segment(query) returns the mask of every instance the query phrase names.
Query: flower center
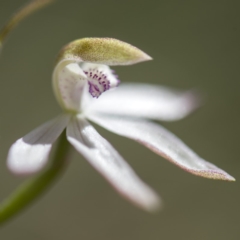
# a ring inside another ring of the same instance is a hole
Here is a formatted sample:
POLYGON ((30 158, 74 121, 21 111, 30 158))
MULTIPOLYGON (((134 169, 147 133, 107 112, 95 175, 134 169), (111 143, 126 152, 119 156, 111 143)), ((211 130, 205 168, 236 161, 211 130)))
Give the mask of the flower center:
POLYGON ((83 105, 86 105, 86 101, 90 102, 90 98, 97 98, 104 92, 108 90, 117 86, 120 82, 117 77, 114 73, 107 65, 87 63, 76 64, 76 63, 69 64, 59 71, 57 82, 56 86, 53 86, 58 90, 54 89, 56 93, 57 98, 64 109, 77 112, 82 111, 83 105))
POLYGON ((92 96, 97 98, 104 92, 109 89, 118 85, 119 84, 119 80, 117 79, 113 79, 113 76, 118 77, 112 73, 114 72, 110 70, 110 74, 108 71, 105 71, 109 69, 105 69, 101 68, 94 66, 96 67, 92 67, 85 71, 83 72, 86 74, 88 82, 89 88, 89 92, 92 96))
POLYGON ((99 71, 95 69, 89 69, 89 72, 85 71, 83 72, 87 75, 88 79, 89 89, 89 93, 94 97, 98 98, 102 92, 103 92, 109 89, 110 88, 110 84, 109 80, 108 80, 106 75, 99 71))

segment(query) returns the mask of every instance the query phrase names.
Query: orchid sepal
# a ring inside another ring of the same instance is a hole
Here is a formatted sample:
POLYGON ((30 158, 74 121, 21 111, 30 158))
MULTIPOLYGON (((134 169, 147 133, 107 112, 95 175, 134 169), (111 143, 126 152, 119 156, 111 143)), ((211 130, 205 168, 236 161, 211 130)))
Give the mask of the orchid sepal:
POLYGON ((63 60, 72 60, 78 62, 88 62, 109 65, 107 66, 125 65, 129 65, 145 61, 152 60, 152 58, 148 55, 139 49, 125 42, 116 39, 110 38, 83 38, 71 42, 68 44, 61 50, 57 60, 57 64, 63 60))

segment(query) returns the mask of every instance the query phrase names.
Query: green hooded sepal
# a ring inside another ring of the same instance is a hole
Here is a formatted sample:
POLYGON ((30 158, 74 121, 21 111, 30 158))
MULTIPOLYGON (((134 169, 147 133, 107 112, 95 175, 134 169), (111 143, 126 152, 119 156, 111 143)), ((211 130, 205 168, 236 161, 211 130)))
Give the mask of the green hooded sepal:
POLYGON ((145 53, 139 49, 129 44, 116 39, 110 38, 84 38, 82 39, 76 40, 70 43, 63 48, 58 56, 57 63, 61 62, 63 60, 74 60, 82 62, 88 62, 109 65, 109 66, 120 65, 129 65, 153 59, 145 53))

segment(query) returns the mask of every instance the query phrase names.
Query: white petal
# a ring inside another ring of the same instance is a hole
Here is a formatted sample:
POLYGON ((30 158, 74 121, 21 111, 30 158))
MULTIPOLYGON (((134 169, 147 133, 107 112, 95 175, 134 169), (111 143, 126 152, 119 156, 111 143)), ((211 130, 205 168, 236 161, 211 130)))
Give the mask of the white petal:
POLYGON ((86 82, 87 77, 83 71, 77 63, 71 63, 65 65, 63 64, 59 66, 54 70, 53 79, 53 87, 55 95, 58 101, 62 108, 67 110, 74 111, 79 111, 80 107, 80 101, 82 97, 83 90, 87 81, 86 82))
POLYGON ((67 136, 70 143, 74 146, 76 150, 84 156, 94 168, 102 174, 106 179, 119 193, 132 202, 142 208, 146 210, 152 211, 157 209, 159 205, 159 199, 157 196, 146 184, 142 182, 128 164, 124 160, 114 148, 103 138, 99 135, 95 129, 85 120, 80 118, 78 119, 74 118, 71 122, 67 128, 67 136))
POLYGON ((156 153, 169 160, 183 169, 193 174, 208 178, 225 180, 234 181, 234 178, 225 172, 214 165, 202 159, 187 146, 179 139, 174 135, 162 127, 154 123, 129 118, 99 115, 93 115, 88 118, 96 123, 110 131, 115 133, 135 140, 144 145, 156 153))
POLYGON ((11 147, 9 151, 7 162, 8 168, 13 172, 17 174, 30 174, 35 172, 39 170, 46 164, 52 145, 56 140, 62 132, 66 126, 69 120, 69 115, 62 115, 42 125, 31 132, 22 138, 16 141, 11 147))
POLYGON ((195 96, 193 92, 186 92, 178 91, 168 88, 157 85, 141 84, 136 84, 132 83, 130 84, 122 84, 117 88, 111 91, 107 92, 91 105, 88 111, 98 112, 102 113, 111 114, 116 114, 128 116, 139 117, 147 118, 152 119, 170 121, 177 120, 183 118, 199 106, 199 100, 197 96, 195 96))

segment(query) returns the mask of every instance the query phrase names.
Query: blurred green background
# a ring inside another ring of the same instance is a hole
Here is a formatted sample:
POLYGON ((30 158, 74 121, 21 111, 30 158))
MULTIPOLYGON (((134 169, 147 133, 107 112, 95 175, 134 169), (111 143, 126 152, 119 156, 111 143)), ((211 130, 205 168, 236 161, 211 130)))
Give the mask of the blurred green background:
MULTIPOLYGON (((180 89, 198 89, 205 95, 205 105, 186 119, 177 122, 161 123, 180 138, 202 157, 224 169, 236 178, 237 182, 233 183, 204 179, 187 173, 133 141, 115 135, 97 127, 100 133, 112 143, 142 178, 160 194, 164 201, 164 209, 159 213, 152 215, 139 210, 118 196, 99 174, 78 154, 74 153, 70 166, 59 182, 38 201, 24 212, 2 227, 0 231, 0 238, 11 240, 26 240, 107 239, 120 240, 124 239, 139 240, 177 239, 182 240, 240 240, 240 220, 239 207, 240 193, 239 128, 240 116, 239 103, 240 99, 239 68, 240 59, 239 0, 221 0, 216 1, 138 0, 125 1, 95 0, 81 1, 71 0, 59 0, 58 2, 38 12, 21 23, 10 36, 4 47, 0 60, 0 147, 0 199, 6 197, 23 179, 11 175, 6 168, 5 161, 9 147, 13 142, 44 122, 54 117, 61 111, 54 98, 51 87, 51 76, 56 55, 62 46, 72 40, 83 37, 113 37, 133 44, 152 56, 155 60, 130 67, 115 67, 122 82, 141 82, 156 83, 180 89)), ((0 24, 6 22, 10 15, 27 1, 0 0, 0 24)))

